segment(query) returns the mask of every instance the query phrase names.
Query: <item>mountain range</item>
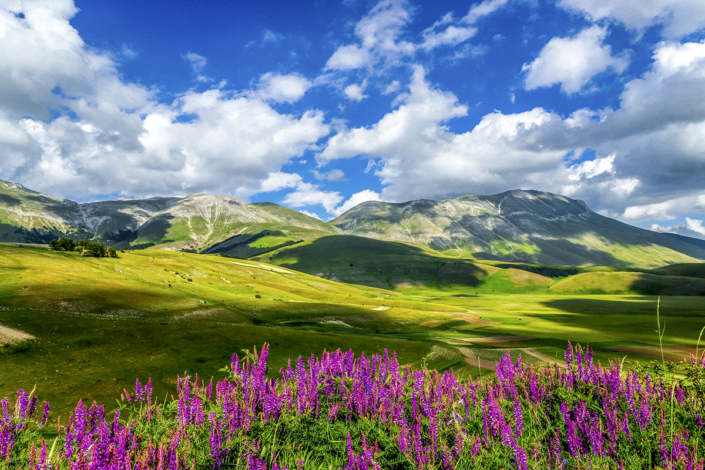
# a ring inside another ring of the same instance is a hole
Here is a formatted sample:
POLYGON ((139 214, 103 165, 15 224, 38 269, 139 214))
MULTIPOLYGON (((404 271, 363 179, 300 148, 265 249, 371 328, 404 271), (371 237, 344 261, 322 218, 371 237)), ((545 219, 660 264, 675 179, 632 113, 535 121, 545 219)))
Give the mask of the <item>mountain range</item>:
POLYGON ((376 239, 381 243, 401 243, 448 257, 561 266, 580 266, 593 265, 650 268, 677 263, 695 263, 705 261, 705 241, 677 235, 658 233, 638 228, 595 213, 583 202, 550 193, 530 190, 514 190, 488 196, 467 196, 441 201, 423 199, 404 203, 364 202, 327 223, 273 203, 248 203, 229 197, 204 194, 82 203, 54 198, 13 183, 0 180, 0 242, 44 243, 61 236, 98 240, 121 249, 154 248, 249 257, 284 251, 303 242, 330 236, 353 236, 376 239))

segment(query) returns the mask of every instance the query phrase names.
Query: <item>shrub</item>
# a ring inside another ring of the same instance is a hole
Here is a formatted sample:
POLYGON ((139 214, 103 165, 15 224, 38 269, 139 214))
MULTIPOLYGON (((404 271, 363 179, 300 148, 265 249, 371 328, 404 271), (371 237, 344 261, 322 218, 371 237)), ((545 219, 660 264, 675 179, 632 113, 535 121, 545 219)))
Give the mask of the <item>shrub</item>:
POLYGON ((72 252, 75 248, 75 244, 73 239, 65 237, 60 238, 52 240, 49 245, 52 250, 61 251, 67 251, 72 252))

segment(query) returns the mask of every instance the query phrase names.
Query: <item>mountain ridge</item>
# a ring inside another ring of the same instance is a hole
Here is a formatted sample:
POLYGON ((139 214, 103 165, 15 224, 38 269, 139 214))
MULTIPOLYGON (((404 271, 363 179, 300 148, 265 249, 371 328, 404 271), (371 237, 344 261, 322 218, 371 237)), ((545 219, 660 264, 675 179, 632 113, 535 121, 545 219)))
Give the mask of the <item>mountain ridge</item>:
POLYGON ((102 240, 122 248, 136 248, 154 247, 190 251, 200 251, 231 236, 260 231, 277 232, 283 243, 338 232, 334 228, 319 220, 293 210, 274 204, 249 203, 227 196, 214 196, 203 193, 173 197, 157 197, 142 199, 127 199, 82 203, 54 198, 13 183, 0 181, 0 241, 33 242, 47 242, 54 237, 63 236, 102 240))
POLYGON ((153 248, 221 254, 243 257, 255 256, 323 236, 344 234, 421 246, 444 255, 482 260, 539 264, 555 266, 566 265, 578 266, 595 265, 652 268, 675 263, 695 263, 705 261, 705 241, 644 230, 601 215, 591 210, 585 202, 556 194, 534 190, 515 189, 492 195, 467 195, 445 200, 420 199, 398 203, 371 201, 362 203, 327 223, 274 203, 249 203, 227 196, 216 196, 200 193, 183 196, 128 199, 82 203, 54 198, 17 184, 0 180, 0 241, 38 243, 59 236, 98 239, 121 248, 153 248))

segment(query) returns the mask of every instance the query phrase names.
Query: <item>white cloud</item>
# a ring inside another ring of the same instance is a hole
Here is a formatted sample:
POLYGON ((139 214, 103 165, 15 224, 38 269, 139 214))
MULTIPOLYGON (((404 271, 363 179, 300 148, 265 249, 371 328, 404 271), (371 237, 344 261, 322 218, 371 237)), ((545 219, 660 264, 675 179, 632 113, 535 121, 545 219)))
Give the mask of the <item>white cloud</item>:
POLYGON ((380 194, 368 189, 355 193, 345 202, 345 203, 338 207, 333 212, 335 216, 339 216, 351 209, 364 202, 371 201, 379 201, 381 197, 380 194))
MULTIPOLYGON (((86 46, 69 21, 77 11, 70 0, 42 1, 23 1, 25 20, 18 17, 0 3, 0 90, 0 178, 20 182, 28 186, 60 197, 89 198, 96 194, 117 193, 139 196, 205 191, 247 197, 257 192, 292 186, 299 177, 280 173, 281 167, 309 149, 315 149, 317 141, 328 134, 329 128, 320 111, 307 111, 295 116, 278 113, 255 95, 213 89, 202 92, 188 91, 169 104, 158 103, 153 90, 123 81, 112 56, 86 46)), ((301 89, 271 86, 271 99, 293 99, 301 93, 301 89)), ((197 73, 206 63, 205 58, 192 53, 186 56, 197 73)))
MULTIPOLYGON (((381 0, 356 24, 355 35, 360 43, 341 45, 326 62, 325 70, 346 71, 364 68, 372 69, 380 64, 384 67, 398 64, 403 60, 414 56, 418 50, 428 51, 443 46, 455 46, 466 41, 477 33, 477 28, 461 24, 472 19, 467 16, 462 20, 458 21, 449 13, 422 32, 422 41, 417 44, 403 38, 407 25, 412 21, 413 9, 407 0, 381 0)), ((504 2, 496 0, 492 0, 492 5, 504 2)), ((483 12, 488 7, 482 7, 483 12)))
POLYGON ((531 136, 535 128, 560 120, 557 116, 547 113, 540 108, 516 115, 491 114, 483 118, 480 124, 471 131, 463 134, 453 134, 443 125, 444 121, 467 115, 467 107, 458 103, 455 95, 432 88, 425 80, 423 68, 416 66, 414 71, 408 94, 397 109, 389 113, 373 126, 342 130, 330 139, 326 147, 316 158, 321 161, 360 156, 381 159, 376 173, 387 186, 382 193, 382 199, 396 201, 425 197, 444 197, 461 194, 496 192, 528 182, 534 173, 561 168, 565 150, 535 149, 531 136))
POLYGON ((528 90, 560 84, 563 91, 568 94, 576 93, 583 89, 594 76, 611 68, 618 73, 622 73, 628 65, 629 61, 624 57, 612 57, 610 46, 601 44, 607 35, 607 29, 597 26, 592 26, 569 38, 553 38, 544 47, 537 58, 529 64, 525 64, 522 70, 527 72, 524 87, 528 90))
POLYGON ((334 169, 327 173, 321 173, 315 170, 311 170, 317 180, 325 180, 334 182, 341 181, 345 181, 345 175, 343 171, 338 169, 334 169))
POLYGON ((206 58, 195 53, 188 52, 185 57, 191 64, 192 68, 195 73, 200 75, 202 70, 208 62, 206 58))
POLYGON ((369 96, 364 94, 364 90, 367 84, 363 83, 361 84, 352 84, 344 88, 343 92, 348 99, 355 101, 360 101, 369 96))
POLYGON ((624 213, 624 219, 635 222, 647 220, 671 220, 676 218, 680 213, 689 212, 701 212, 705 211, 705 194, 677 198, 658 203, 639 205, 627 207, 624 213))
POLYGON ((293 103, 302 98, 305 94, 313 85, 308 79, 298 74, 282 75, 270 72, 260 76, 257 93, 261 98, 267 101, 293 103))
POLYGON ((569 168, 568 180, 578 181, 582 179, 590 179, 603 174, 615 174, 614 164, 614 160, 617 154, 613 154, 606 157, 589 160, 574 165, 569 168))
POLYGON ((281 34, 280 34, 273 32, 274 31, 268 29, 264 29, 262 33, 262 37, 264 42, 276 42, 281 41, 285 37, 281 34))
POLYGON ((361 43, 346 45, 339 47, 326 64, 326 69, 339 70, 351 70, 359 68, 370 67, 381 61, 392 63, 397 62, 401 57, 412 55, 415 51, 415 46, 409 42, 399 39, 404 27, 411 21, 411 11, 407 0, 381 0, 356 24, 355 33, 361 43))
POLYGON ((293 188, 302 180, 301 176, 295 173, 291 174, 278 171, 280 172, 270 173, 266 179, 261 182, 261 192, 274 192, 286 188, 293 188))
POLYGON ((391 94, 397 92, 400 88, 400 83, 398 80, 394 80, 386 86, 383 92, 384 96, 385 95, 391 94))
POLYGON ((468 13, 462 20, 466 23, 473 24, 483 17, 491 14, 506 5, 508 0, 484 0, 484 1, 471 7, 468 13))
POLYGON ((287 195, 282 202, 292 207, 299 207, 321 205, 330 214, 335 213, 335 208, 343 199, 339 192, 325 191, 321 190, 318 186, 309 183, 301 182, 297 186, 295 191, 287 195))
POLYGON ((654 231, 665 233, 670 233, 702 239, 705 239, 705 227, 703 226, 704 220, 692 219, 686 216, 684 225, 683 223, 670 226, 663 226, 656 224, 651 224, 649 228, 654 231))
POLYGON ((441 31, 427 30, 423 32, 424 41, 418 47, 425 50, 430 50, 440 46, 455 46, 469 39, 477 33, 477 29, 473 27, 458 27, 451 25, 441 31))
POLYGON ((328 60, 325 67, 326 69, 339 70, 351 70, 361 68, 366 66, 371 62, 372 57, 369 51, 357 45, 352 44, 339 47, 333 55, 328 60))
POLYGON ((318 215, 312 212, 306 211, 308 210, 301 209, 299 212, 313 218, 320 220, 322 220, 318 215))
POLYGON ((613 0, 559 0, 556 4, 560 7, 572 12, 583 15, 592 21, 609 20, 624 24, 629 29, 636 31, 640 34, 644 32, 646 28, 658 24, 664 24, 662 35, 670 39, 678 39, 697 31, 705 27, 705 3, 701 0, 655 0, 635 1, 613 0))
MULTIPOLYGON (((327 213, 335 216, 339 215, 363 202, 380 200, 380 194, 370 190, 364 190, 354 194, 346 201, 342 205, 340 204, 344 199, 339 192, 321 190, 319 186, 303 182, 299 182, 296 187, 295 191, 287 195, 282 202, 292 207, 300 207, 321 205, 327 213)), ((311 213, 303 212, 309 215, 311 213)))

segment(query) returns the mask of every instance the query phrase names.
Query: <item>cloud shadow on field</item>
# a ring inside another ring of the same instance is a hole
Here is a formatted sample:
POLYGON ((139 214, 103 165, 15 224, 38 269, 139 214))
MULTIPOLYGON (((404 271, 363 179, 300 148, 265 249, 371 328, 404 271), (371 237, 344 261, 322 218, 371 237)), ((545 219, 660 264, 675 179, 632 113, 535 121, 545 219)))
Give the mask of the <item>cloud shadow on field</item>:
POLYGON ((453 287, 479 287, 486 272, 470 260, 436 257, 420 248, 400 243, 350 235, 333 235, 316 239, 310 242, 274 253, 266 261, 271 260, 283 267, 316 275, 333 280, 372 287, 390 289, 406 286, 433 286, 441 289, 453 287))

